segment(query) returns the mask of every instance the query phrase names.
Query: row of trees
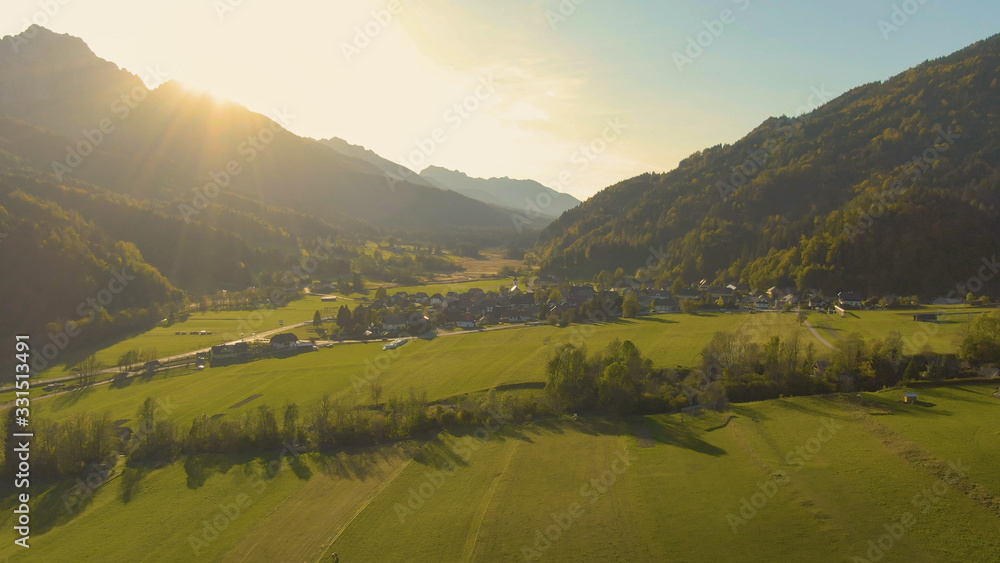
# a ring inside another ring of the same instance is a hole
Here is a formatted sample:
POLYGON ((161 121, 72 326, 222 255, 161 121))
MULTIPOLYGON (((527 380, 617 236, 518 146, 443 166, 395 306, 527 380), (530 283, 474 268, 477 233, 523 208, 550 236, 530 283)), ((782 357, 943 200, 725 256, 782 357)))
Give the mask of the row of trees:
POLYGON ((547 381, 545 391, 556 410, 578 411, 598 411, 621 415, 639 412, 655 412, 674 411, 690 403, 683 390, 684 386, 677 372, 670 370, 655 370, 649 358, 644 358, 632 342, 615 339, 602 351, 590 356, 585 345, 578 346, 570 344, 562 345, 546 366, 547 381))

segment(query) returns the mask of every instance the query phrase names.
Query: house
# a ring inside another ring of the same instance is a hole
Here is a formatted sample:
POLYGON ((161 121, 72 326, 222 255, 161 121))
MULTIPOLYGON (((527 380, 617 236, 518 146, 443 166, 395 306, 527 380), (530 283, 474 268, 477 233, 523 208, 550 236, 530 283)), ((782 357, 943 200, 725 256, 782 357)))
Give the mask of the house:
POLYGON ((283 334, 279 334, 271 337, 270 341, 270 345, 273 351, 283 351, 295 349, 299 339, 294 333, 285 333, 283 334))
POLYGON ((832 363, 827 360, 819 360, 814 363, 812 368, 814 377, 820 378, 824 376, 826 371, 832 363))
POLYGON ((865 299, 864 294, 857 292, 840 292, 838 296, 841 306, 845 308, 859 309, 863 307, 865 299))
POLYGON ((676 299, 681 300, 688 299, 693 300, 697 300, 701 298, 700 294, 696 291, 692 289, 685 288, 677 292, 674 296, 676 299))
POLYGON ((913 315, 914 321, 919 322, 938 322, 938 313, 919 313, 913 315))
POLYGON ((247 343, 242 341, 232 344, 213 346, 210 353, 210 364, 212 367, 223 366, 246 361, 252 358, 252 353, 247 343))
POLYGON ((727 287, 723 287, 714 286, 707 288, 707 290, 713 298, 717 298, 721 297, 727 300, 734 296, 734 289, 727 287))
POLYGON ((903 402, 907 404, 916 404, 919 396, 915 393, 905 393, 903 397, 903 402))
POLYGON ((447 311, 444 316, 445 324, 458 327, 459 328, 475 328, 476 325, 474 316, 470 313, 457 311, 447 311))
POLYGON ((669 298, 654 298, 652 304, 654 313, 664 313, 673 312, 679 310, 679 303, 677 299, 669 298))
POLYGON ((393 315, 389 315, 382 320, 382 331, 393 332, 405 329, 407 325, 407 316, 400 314, 393 315))

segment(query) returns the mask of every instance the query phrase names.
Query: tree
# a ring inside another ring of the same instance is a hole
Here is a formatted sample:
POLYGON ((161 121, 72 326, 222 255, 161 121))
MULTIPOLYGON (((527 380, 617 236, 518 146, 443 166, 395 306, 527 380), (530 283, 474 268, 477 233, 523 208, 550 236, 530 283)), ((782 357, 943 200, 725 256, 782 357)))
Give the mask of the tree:
POLYGON ((375 408, 378 409, 380 404, 380 398, 383 392, 383 387, 381 383, 377 382, 372 382, 369 388, 370 392, 375 408))
POLYGON ((348 332, 353 328, 353 320, 350 309, 346 305, 342 305, 338 310, 337 319, 337 324, 343 331, 348 332))
POLYGON ((322 324, 322 318, 321 314, 318 310, 314 313, 313 322, 313 326, 316 327, 320 327, 322 324))
POLYGON ((298 433, 299 406, 295 403, 289 403, 285 405, 283 421, 283 433, 285 441, 290 444, 294 444, 298 433))
POLYGON ((915 358, 911 357, 904 371, 902 380, 904 384, 908 384, 913 381, 919 378, 919 370, 917 367, 915 358))
POLYGON ((670 288, 671 295, 675 296, 679 293, 686 288, 686 284, 682 278, 678 277, 673 282, 670 288))
POLYGON ((799 325, 803 325, 808 318, 809 312, 805 310, 800 309, 797 313, 796 317, 799 325))
POLYGON ((693 315, 697 315, 699 310, 699 306, 697 302, 691 299, 682 299, 680 302, 680 307, 682 312, 686 314, 693 315))
POLYGON ((387 300, 388 298, 387 290, 383 287, 379 287, 375 293, 375 300, 387 300))
POLYGON ((95 355, 91 355, 77 366, 78 376, 78 383, 81 388, 90 386, 96 378, 97 374, 102 367, 95 355))
POLYGON ((640 307, 638 299, 634 292, 630 292, 625 298, 622 305, 623 313, 623 317, 628 318, 634 318, 638 316, 640 307))
POLYGON ((118 359, 117 365, 119 369, 119 373, 127 373, 133 371, 140 358, 139 351, 132 349, 121 355, 118 359))
POLYGON ((363 278, 359 272, 354 272, 352 276, 352 288, 355 293, 365 293, 365 288, 363 278))
POLYGON ((348 295, 351 291, 351 287, 349 282, 346 279, 342 278, 337 281, 338 292, 344 295, 348 295))
POLYGON ((969 291, 971 292, 968 292, 965 298, 966 302, 971 302, 975 300, 975 296, 973 292, 969 291))
POLYGON ((973 322, 966 332, 960 345, 960 353, 963 358, 975 362, 995 362, 1000 361, 1000 310, 995 310, 988 314, 982 315, 973 322))

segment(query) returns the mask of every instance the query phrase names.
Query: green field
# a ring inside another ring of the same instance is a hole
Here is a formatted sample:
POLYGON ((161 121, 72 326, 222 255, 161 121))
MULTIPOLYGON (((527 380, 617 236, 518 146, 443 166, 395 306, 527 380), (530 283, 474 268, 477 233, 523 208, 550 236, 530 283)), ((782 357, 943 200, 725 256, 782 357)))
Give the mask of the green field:
POLYGON ((891 331, 899 332, 903 339, 905 347, 904 354, 910 355, 920 353, 925 343, 936 353, 953 353, 957 351, 962 329, 972 320, 985 311, 980 308, 973 308, 963 305, 955 306, 928 306, 920 310, 892 311, 848 311, 845 317, 816 313, 810 314, 810 322, 819 329, 822 335, 834 345, 852 332, 857 332, 867 340, 886 337, 891 331), (934 312, 949 313, 941 317, 939 323, 918 323, 911 317, 916 313, 932 313, 934 312))
MULTIPOLYGON (((62 504, 66 485, 34 493, 31 560, 134 560, 329 561, 335 551, 342 561, 516 561, 537 553, 542 561, 773 561, 854 560, 909 510, 916 519, 879 561, 1000 561, 1000 467, 995 462, 998 407, 995 384, 919 389, 918 405, 902 405, 900 389, 871 394, 785 399, 740 405, 696 418, 661 415, 618 421, 597 418, 551 419, 488 430, 456 426, 432 438, 328 454, 307 453, 270 476, 265 468, 275 457, 255 459, 208 456, 181 459, 165 467, 138 469, 119 463, 116 475, 71 513, 62 504), (932 508, 914 507, 914 497, 941 479, 949 461, 960 463, 966 476, 934 496, 932 508), (555 541, 541 540, 539 535, 562 523, 555 541), (244 505, 231 520, 222 518, 238 498, 244 505), (743 499, 761 501, 750 515, 742 505, 743 499), (819 445, 806 459, 798 448, 810 448, 819 445), (761 487, 773 495, 754 497, 761 487)), ((113 420, 133 418, 140 402, 151 395, 163 401, 182 433, 198 414, 236 417, 265 403, 277 408, 292 400, 307 410, 325 392, 352 403, 371 403, 366 388, 354 386, 366 377, 384 384, 384 398, 424 390, 430 400, 444 400, 505 385, 544 382, 544 364, 558 345, 573 342, 598 351, 614 338, 632 340, 658 367, 697 366, 700 351, 717 331, 743 330, 757 339, 798 337, 829 353, 791 313, 657 315, 596 325, 516 327, 412 341, 390 353, 380 343, 339 345, 294 357, 132 380, 123 389, 105 385, 33 402, 33 415, 58 421, 79 411, 108 412, 113 420)), ((878 338, 901 325, 891 311, 839 319, 840 329, 878 338)), ((1 502, 0 526, 13 526, 11 497, 1 502)), ((26 553, 8 543, 0 554, 20 561, 26 553)), ((809 320, 819 327, 823 318, 813 313, 809 320)))
MULTIPOLYGON (((196 312, 191 314, 188 320, 167 327, 159 326, 148 331, 122 340, 96 353, 98 359, 105 367, 114 367, 121 355, 130 350, 155 349, 161 358, 190 352, 244 337, 251 337, 254 332, 260 332, 279 328, 281 321, 286 325, 312 320, 314 313, 330 304, 321 302, 319 297, 307 296, 302 299, 294 301, 281 309, 253 311, 196 312), (211 336, 177 335, 176 332, 191 332, 211 331, 211 336)), ((56 365, 35 376, 39 380, 70 375, 73 365, 56 365)))
POLYGON ((408 394, 410 388, 426 392, 432 401, 485 390, 503 385, 545 381, 544 366, 556 347, 564 343, 584 344, 596 351, 615 338, 632 340, 656 365, 665 367, 698 365, 700 351, 717 331, 726 331, 742 325, 751 326, 762 340, 772 334, 800 331, 804 339, 813 337, 796 325, 794 315, 773 313, 749 315, 659 315, 598 325, 576 325, 562 329, 550 326, 522 327, 438 337, 432 340, 416 339, 392 352, 382 352, 382 342, 340 345, 286 359, 273 359, 176 375, 169 372, 151 380, 133 379, 125 389, 104 385, 35 402, 37 414, 57 420, 79 411, 110 412, 117 419, 130 418, 141 401, 150 396, 170 400, 177 408, 178 420, 185 425, 197 415, 225 413, 230 416, 266 403, 277 409, 289 400, 308 407, 325 393, 364 403, 371 402, 363 386, 359 393, 355 384, 367 378, 383 384, 385 396, 408 394), (228 408, 257 393, 262 397, 237 409, 228 408))
MULTIPOLYGON (((919 405, 902 405, 899 390, 864 395, 862 400, 810 397, 737 405, 725 413, 709 413, 693 420, 667 414, 623 421, 554 419, 476 433, 477 428, 455 429, 427 442, 378 447, 327 456, 311 454, 268 479, 262 474, 269 459, 228 461, 213 458, 183 461, 138 476, 127 472, 100 488, 83 512, 33 536, 31 560, 187 560, 195 557, 191 542, 242 493, 251 503, 210 541, 196 546, 204 560, 327 561, 335 551, 342 561, 524 561, 523 549, 536 549, 545 561, 852 561, 910 511, 913 521, 880 561, 999 561, 1000 541, 996 533, 1000 512, 1000 473, 995 462, 997 399, 990 396, 996 386, 960 386, 920 390, 919 405), (941 469, 959 461, 965 477, 945 487, 941 469), (558 522, 563 523, 554 542, 539 542, 539 535, 558 522), (934 504, 913 498, 938 486, 934 504), (651 440, 639 442, 634 431, 644 426, 651 440), (744 498, 757 507, 739 515, 744 498)), ((21 561, 26 553, 7 544, 0 554, 21 561)), ((55 512, 61 503, 42 499, 38 503, 55 512)), ((10 527, 10 510, 4 507, 3 525, 10 527)))

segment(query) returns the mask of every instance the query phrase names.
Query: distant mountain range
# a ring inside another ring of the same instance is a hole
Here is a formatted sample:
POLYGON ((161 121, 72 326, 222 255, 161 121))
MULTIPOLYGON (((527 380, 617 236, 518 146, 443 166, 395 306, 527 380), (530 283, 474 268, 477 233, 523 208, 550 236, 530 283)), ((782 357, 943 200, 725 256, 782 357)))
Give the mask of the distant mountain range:
POLYGON ((532 256, 546 271, 589 275, 603 269, 652 269, 651 276, 666 284, 679 277, 686 281, 747 282, 761 290, 774 285, 917 295, 928 296, 997 290, 996 252, 1000 245, 1000 36, 994 36, 951 55, 919 65, 888 80, 858 87, 804 116, 770 118, 736 143, 699 150, 666 174, 646 174, 612 185, 557 219, 541 235, 532 256))
POLYGON ((194 187, 204 186, 231 167, 240 169, 222 189, 246 196, 268 205, 277 205, 331 219, 347 215, 390 230, 439 230, 465 227, 515 229, 508 212, 447 190, 434 188, 414 174, 412 181, 388 182, 384 171, 370 158, 329 150, 329 145, 294 135, 278 122, 233 103, 219 101, 168 82, 149 92, 139 78, 96 56, 82 40, 34 26, 18 37, 5 37, 0 45, 0 113, 68 137, 57 150, 39 156, 46 171, 54 161, 66 165, 65 173, 115 190, 146 198, 195 197, 194 187), (91 154, 79 159, 67 147, 81 142, 95 144, 91 154))
POLYGON ((519 212, 525 216, 555 218, 567 210, 580 205, 580 201, 571 195, 555 191, 533 180, 519 180, 507 178, 473 178, 461 172, 434 166, 428 167, 418 174, 410 169, 382 157, 370 150, 335 137, 319 141, 342 154, 359 159, 374 165, 395 180, 405 180, 413 184, 449 190, 482 202, 519 212))
POLYGON ((525 210, 535 214, 557 217, 568 210, 578 206, 581 202, 571 195, 555 191, 533 180, 518 180, 505 177, 485 179, 468 177, 465 173, 432 166, 420 171, 420 176, 434 185, 440 186, 480 201, 518 210, 525 210))

